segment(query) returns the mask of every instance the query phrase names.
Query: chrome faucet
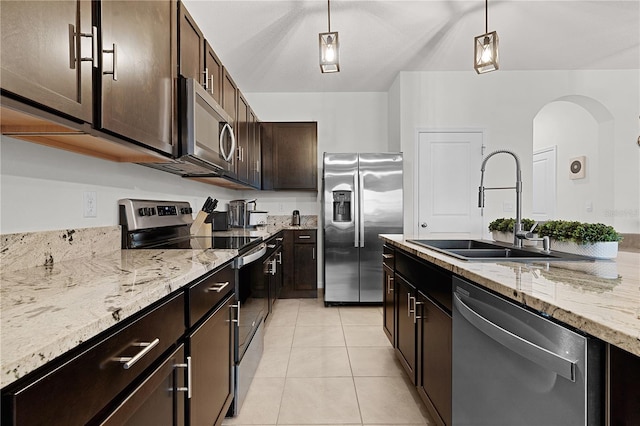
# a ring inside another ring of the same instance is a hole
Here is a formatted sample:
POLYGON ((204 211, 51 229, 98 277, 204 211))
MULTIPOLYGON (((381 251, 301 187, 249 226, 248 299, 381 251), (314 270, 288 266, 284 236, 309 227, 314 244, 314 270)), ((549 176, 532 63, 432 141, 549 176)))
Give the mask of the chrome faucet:
POLYGON ((478 208, 484 208, 484 191, 487 190, 510 189, 515 189, 516 193, 516 220, 514 228, 514 240, 513 245, 518 248, 522 248, 522 239, 525 238, 526 233, 522 230, 521 201, 522 186, 520 162, 518 156, 513 152, 509 150, 497 150, 486 156, 483 161, 481 167, 481 180, 479 188, 478 208), (483 184, 485 167, 488 160, 495 155, 502 153, 511 155, 515 159, 516 167, 516 182, 514 187, 499 187, 485 188, 483 184))

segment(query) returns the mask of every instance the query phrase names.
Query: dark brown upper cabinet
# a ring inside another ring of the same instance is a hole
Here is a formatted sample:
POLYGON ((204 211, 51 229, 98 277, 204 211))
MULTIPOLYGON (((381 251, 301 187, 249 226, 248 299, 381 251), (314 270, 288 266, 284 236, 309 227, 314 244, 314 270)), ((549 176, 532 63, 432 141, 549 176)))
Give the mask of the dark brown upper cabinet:
POLYGON ((262 122, 261 127, 262 153, 262 189, 269 190, 286 190, 317 191, 317 122, 274 122, 268 123, 262 122))
POLYGON ((103 1, 98 4, 101 8, 102 48, 102 73, 101 128, 164 152, 171 154, 177 137, 176 114, 175 110, 176 88, 177 34, 176 16, 177 4, 175 0, 162 1, 103 1))
POLYGON ((237 179, 244 183, 249 183, 249 162, 248 158, 249 150, 249 139, 250 135, 249 122, 249 111, 250 109, 248 103, 242 94, 238 93, 238 105, 236 123, 234 127, 235 130, 237 146, 236 151, 236 171, 237 179))
POLYGON ((260 129, 260 125, 257 117, 254 111, 250 109, 249 114, 249 150, 248 154, 249 166, 249 184, 256 189, 261 189, 261 150, 260 129))
POLYGON ((205 67, 204 62, 204 46, 205 40, 202 32, 182 2, 179 6, 179 73, 186 78, 191 78, 203 85, 204 81, 204 71, 205 67))
POLYGON ((97 28, 92 26, 92 5, 90 0, 60 1, 3 1, 1 5, 0 26, 2 45, 0 52, 0 70, 2 77, 1 83, 2 89, 83 122, 91 123, 93 119, 92 67, 99 62, 93 60, 97 54, 97 28))
POLYGON ((205 67, 204 71, 205 81, 205 88, 212 96, 217 103, 221 105, 222 99, 222 83, 223 67, 222 63, 215 53, 214 51, 207 41, 205 41, 205 67))
POLYGON ((222 107, 232 118, 235 121, 237 117, 238 91, 237 85, 234 81, 226 68, 223 68, 222 85, 222 107))

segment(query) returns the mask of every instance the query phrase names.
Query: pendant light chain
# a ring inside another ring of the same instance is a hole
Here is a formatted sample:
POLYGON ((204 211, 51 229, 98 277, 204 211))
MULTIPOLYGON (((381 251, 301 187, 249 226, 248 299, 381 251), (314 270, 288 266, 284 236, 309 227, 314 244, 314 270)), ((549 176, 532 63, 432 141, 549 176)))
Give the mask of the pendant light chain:
POLYGON ((331 32, 330 19, 330 0, 328 0, 328 32, 331 32))

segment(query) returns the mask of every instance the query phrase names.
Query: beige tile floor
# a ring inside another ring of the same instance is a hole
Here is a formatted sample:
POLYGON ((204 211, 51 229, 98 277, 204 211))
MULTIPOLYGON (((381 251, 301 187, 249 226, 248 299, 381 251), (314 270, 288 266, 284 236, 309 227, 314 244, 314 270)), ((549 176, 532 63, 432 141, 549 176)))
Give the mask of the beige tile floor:
POLYGON ((435 424, 426 411, 412 384, 408 380, 382 329, 382 307, 325 307, 321 299, 282 299, 277 301, 266 325, 264 354, 239 416, 225 419, 224 425, 428 425, 435 424))

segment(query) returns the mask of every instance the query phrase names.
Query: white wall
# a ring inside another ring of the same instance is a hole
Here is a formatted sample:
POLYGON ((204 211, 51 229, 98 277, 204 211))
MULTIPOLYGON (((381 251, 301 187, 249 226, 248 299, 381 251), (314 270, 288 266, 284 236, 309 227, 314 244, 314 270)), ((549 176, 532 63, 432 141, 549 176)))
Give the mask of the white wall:
MULTIPOLYGON (((405 157, 405 194, 413 194, 415 141, 417 129, 457 129, 472 128, 485 130, 486 153, 501 148, 511 149, 521 157, 523 177, 523 215, 531 213, 532 140, 534 116, 547 104, 564 96, 579 95, 592 98, 602 104, 614 118, 615 130, 609 151, 614 153, 614 168, 607 173, 614 178, 615 205, 609 221, 620 232, 640 232, 640 216, 638 209, 640 202, 640 150, 635 142, 638 136, 638 115, 640 111, 640 70, 624 70, 620 71, 532 71, 510 72, 500 71, 479 76, 472 72, 401 72, 394 86, 399 83, 401 118, 401 124, 397 130, 405 157)), ((486 186, 511 186, 515 181, 513 160, 505 156, 492 158, 488 164, 485 178, 486 186)), ((493 191, 487 196, 484 225, 495 218, 515 214, 502 212, 503 201, 514 203, 514 191, 493 191)), ((414 209, 412 197, 407 196, 405 206, 405 232, 412 232, 414 224, 414 209)))
POLYGON ((226 210, 226 203, 231 199, 239 198, 237 192, 197 182, 192 182, 177 176, 135 164, 117 163, 80 155, 2 136, 0 143, 0 234, 118 225, 117 200, 121 198, 146 198, 166 200, 189 201, 194 208, 200 208, 208 196, 219 199, 220 203, 218 210, 226 210), (84 191, 95 191, 97 195, 97 218, 83 218, 83 195, 84 191))

